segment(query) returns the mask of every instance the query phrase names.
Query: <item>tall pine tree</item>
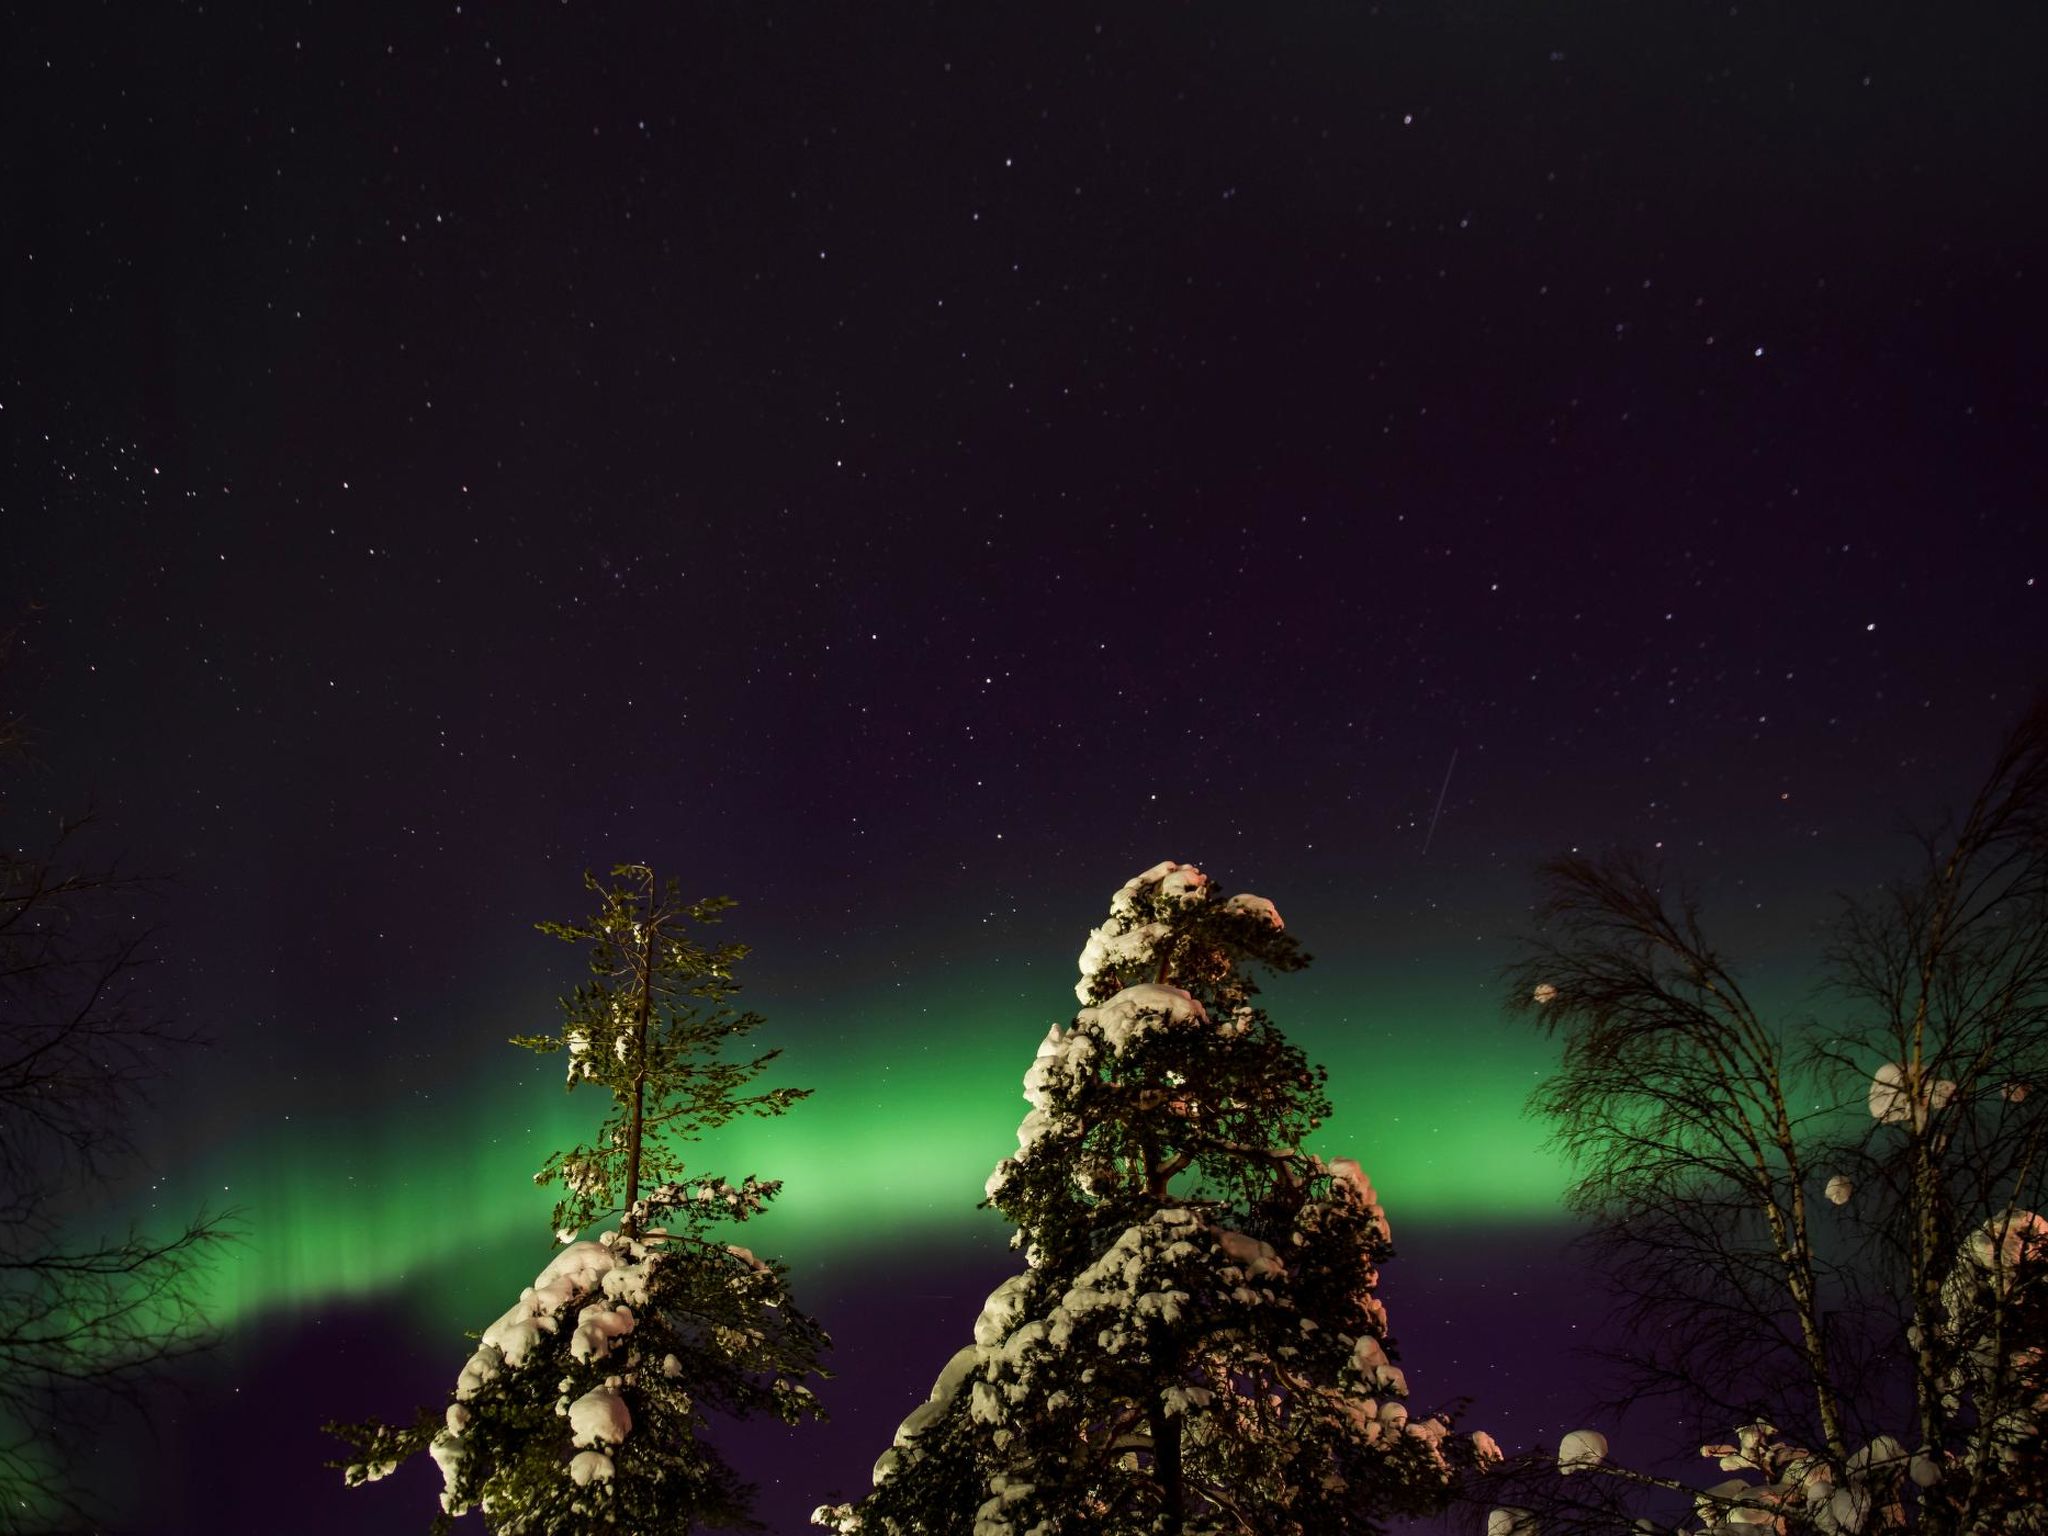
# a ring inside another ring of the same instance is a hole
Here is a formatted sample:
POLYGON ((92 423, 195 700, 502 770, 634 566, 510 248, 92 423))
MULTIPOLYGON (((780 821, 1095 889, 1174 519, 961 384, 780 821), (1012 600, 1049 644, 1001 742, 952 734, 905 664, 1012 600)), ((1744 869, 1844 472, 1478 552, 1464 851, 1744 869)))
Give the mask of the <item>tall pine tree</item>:
POLYGON ((720 1224, 757 1215, 781 1186, 749 1176, 737 1183, 686 1169, 678 1144, 743 1114, 778 1116, 809 1090, 748 1090, 778 1052, 728 1061, 723 1050, 764 1021, 732 1005, 744 946, 698 938, 732 903, 724 897, 688 903, 644 866, 618 867, 610 885, 589 878, 600 909, 583 924, 540 924, 541 932, 588 947, 590 978, 562 1002, 562 1032, 513 1041, 536 1052, 566 1052, 569 1089, 592 1085, 609 1094, 609 1108, 593 1142, 550 1157, 535 1179, 563 1187, 553 1218, 561 1248, 506 1312, 483 1331, 443 1410, 424 1410, 408 1429, 375 1422, 333 1428, 356 1452, 341 1468, 351 1486, 379 1478, 422 1449, 440 1466, 445 1484, 436 1533, 473 1508, 496 1533, 563 1533, 749 1526, 750 1491, 702 1436, 708 1415, 769 1413, 789 1423, 819 1411, 805 1379, 816 1371, 826 1335, 791 1303, 783 1270, 715 1237, 720 1224), (616 1212, 618 1227, 579 1241, 585 1227, 616 1212))
POLYGON ((1080 957, 1079 1014, 1048 1032, 1027 1075, 1019 1148, 988 1180, 989 1201, 1015 1224, 1028 1267, 990 1296, 973 1332, 877 1464, 875 1492, 856 1505, 820 1508, 816 1523, 862 1536, 941 1532, 978 1536, 1193 1536, 1197 1533, 1359 1533, 1445 1503, 1457 1464, 1499 1455, 1484 1436, 1454 1437, 1445 1418, 1410 1416, 1375 1284, 1389 1228, 1365 1175, 1348 1159, 1327 1165, 1300 1146, 1329 1116, 1322 1069, 1311 1066, 1257 1005, 1251 967, 1292 972, 1308 962, 1269 901, 1246 894, 1219 901, 1199 870, 1167 861, 1126 883, 1080 957))

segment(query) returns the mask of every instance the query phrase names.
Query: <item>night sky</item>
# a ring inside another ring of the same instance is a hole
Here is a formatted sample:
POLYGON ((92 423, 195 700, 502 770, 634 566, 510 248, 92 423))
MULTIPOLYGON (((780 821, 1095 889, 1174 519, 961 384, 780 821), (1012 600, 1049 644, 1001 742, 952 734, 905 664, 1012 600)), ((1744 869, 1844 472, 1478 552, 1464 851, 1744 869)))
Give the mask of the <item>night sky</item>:
POLYGON ((0 616, 30 616, 3 695, 35 727, 38 765, 8 787, 16 822, 95 803, 108 850, 175 876, 154 999, 214 1040, 167 1079, 142 1166, 92 1220, 170 1219, 203 1201, 239 1208, 246 1236, 210 1281, 227 1343, 134 1433, 70 1450, 145 1532, 389 1532, 425 1528, 439 1480, 429 1465, 347 1494, 318 1425, 432 1402, 550 1247, 538 1164, 600 1113, 504 1038, 548 1028, 578 961, 531 924, 583 914, 582 870, 651 861, 695 894, 730 893, 777 1082, 818 1090, 785 1120, 722 1138, 703 1166, 787 1180, 784 1204, 752 1234, 839 1339, 830 1425, 742 1442, 779 1536, 865 1473, 1013 1261, 980 1192, 1023 1110, 1016 1084, 1047 1024, 1072 1013, 1073 957, 1123 879, 1165 857, 1273 899, 1319 962, 1267 992, 1274 1018, 1333 1074, 1328 1152, 1359 1156, 1385 1196, 1400 1250, 1384 1288, 1421 1405, 1458 1396, 1511 1448, 1572 1428, 1589 1383, 1565 1353, 1600 1314, 1564 1247, 1560 1169, 1521 1104, 1551 1053, 1499 1016, 1498 983, 1545 855, 1617 844, 1663 848, 1777 1008, 1807 1010, 1830 899, 1903 864, 1899 825, 1961 799, 2048 665, 2048 524, 2043 510, 2048 14, 2036 6, 503 6, 463 5, 27 5, 0 30, 0 616))

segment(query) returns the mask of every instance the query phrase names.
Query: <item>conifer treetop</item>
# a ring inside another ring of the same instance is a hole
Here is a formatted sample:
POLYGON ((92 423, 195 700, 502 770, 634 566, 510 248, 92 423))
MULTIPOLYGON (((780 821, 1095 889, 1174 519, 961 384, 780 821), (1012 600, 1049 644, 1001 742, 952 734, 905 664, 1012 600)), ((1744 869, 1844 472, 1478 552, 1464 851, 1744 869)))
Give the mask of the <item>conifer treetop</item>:
POLYGON ((1013 1222, 1026 1267, 991 1293, 971 1333, 876 1463, 871 1496, 814 1512, 815 1523, 858 1536, 914 1536, 943 1529, 981 1536, 1340 1536, 1373 1532, 1386 1517, 1440 1507, 1457 1470, 1499 1455, 1489 1438, 1453 1435, 1451 1414, 1413 1412, 1376 1288, 1377 1266, 1390 1252, 1387 1220, 1364 1170, 1347 1158, 1327 1165, 1302 1145, 1330 1114, 1322 1077, 1258 1007, 1252 970, 1298 970, 1307 960, 1270 901, 1246 894, 1223 899, 1199 868, 1166 860, 1123 884, 1080 954, 1074 1019, 1049 1028, 1026 1073, 1018 1147, 988 1179, 988 1202, 1013 1222))
POLYGON ((711 943, 701 934, 736 904, 726 896, 684 901, 677 882, 660 883, 647 865, 615 866, 608 883, 586 873, 585 886, 600 899, 597 913, 581 923, 542 922, 536 930, 565 942, 588 945, 589 980, 559 1000, 563 1018, 559 1034, 515 1036, 511 1043, 542 1054, 566 1052, 566 1089, 588 1086, 607 1090, 614 1102, 591 1142, 551 1154, 534 1176, 536 1184, 558 1184, 563 1190, 552 1224, 565 1243, 600 1218, 630 1207, 646 1187, 681 1180, 686 1172, 679 1146, 742 1115, 776 1116, 809 1095, 810 1089, 745 1090, 780 1054, 779 1049, 728 1061, 723 1049, 761 1026, 762 1016, 734 1005, 740 988, 735 969, 750 951, 744 943, 711 943))

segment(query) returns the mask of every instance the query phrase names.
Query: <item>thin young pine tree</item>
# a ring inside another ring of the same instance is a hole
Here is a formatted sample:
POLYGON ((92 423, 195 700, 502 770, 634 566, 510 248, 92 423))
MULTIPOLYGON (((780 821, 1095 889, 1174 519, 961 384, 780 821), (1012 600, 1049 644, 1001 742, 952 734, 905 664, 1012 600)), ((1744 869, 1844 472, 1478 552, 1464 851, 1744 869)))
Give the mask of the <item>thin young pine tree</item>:
POLYGON ((737 1183, 686 1168, 680 1145, 740 1115, 779 1116, 809 1090, 751 1088, 779 1052, 727 1060, 724 1050, 764 1021, 733 1006, 743 944, 709 944, 698 934, 734 903, 722 897, 687 903, 646 866, 616 867, 610 884, 586 876, 599 910, 583 923, 540 923, 540 932, 587 947, 590 977, 563 1000, 560 1034, 518 1037, 513 1043, 541 1053, 566 1052, 568 1089, 599 1088, 610 1100, 594 1140, 549 1157, 535 1180, 563 1187, 553 1218, 560 1249, 518 1300, 482 1333, 446 1404, 401 1429, 377 1422, 331 1427, 356 1453, 339 1465, 351 1486, 379 1478, 424 1449, 445 1479, 437 1533, 474 1508, 500 1534, 750 1527, 750 1491, 703 1436, 708 1417, 767 1413, 791 1423, 820 1412, 807 1383, 829 1341, 791 1301, 784 1270, 716 1237, 720 1224, 758 1215, 781 1186, 749 1176, 737 1183), (584 1241, 578 1233, 614 1214, 619 1226, 584 1241))
POLYGON ((1441 1506, 1457 1467, 1492 1452, 1490 1440, 1452 1436, 1446 1417, 1410 1415, 1375 1279, 1390 1250, 1386 1219, 1357 1163, 1324 1163, 1301 1147, 1330 1114, 1323 1077, 1256 1004, 1252 967, 1292 972, 1308 962, 1270 902, 1248 895, 1218 901, 1201 871, 1168 861, 1127 882, 1082 954, 1078 1016, 1048 1033, 1027 1076, 1019 1148, 988 1180, 989 1202, 1015 1223, 1028 1268, 990 1295, 972 1334, 877 1464, 875 1492, 860 1502, 817 1510, 816 1523, 863 1536, 972 1531, 977 1536, 1169 1536, 1371 1532, 1389 1517, 1441 1506))

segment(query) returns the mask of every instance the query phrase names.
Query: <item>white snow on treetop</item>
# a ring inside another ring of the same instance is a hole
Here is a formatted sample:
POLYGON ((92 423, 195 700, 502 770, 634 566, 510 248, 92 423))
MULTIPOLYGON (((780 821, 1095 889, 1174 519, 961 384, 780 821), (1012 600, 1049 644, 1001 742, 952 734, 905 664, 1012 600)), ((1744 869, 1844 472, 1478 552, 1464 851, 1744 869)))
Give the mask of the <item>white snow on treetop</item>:
POLYGON ((1845 1175, 1837 1174, 1827 1180, 1824 1190, 1827 1199, 1837 1205, 1844 1205, 1852 1198, 1854 1191, 1854 1181, 1845 1175))
MULTIPOLYGON (((1387 1225, 1370 1180, 1350 1158, 1328 1164, 1293 1147, 1217 1143, 1223 1150, 1278 1160, 1298 1195, 1289 1232, 1239 1230, 1258 1223, 1219 1200, 1181 1204, 1157 1189, 1150 1215, 1100 1233, 1109 1244, 1076 1274, 1027 1243, 1024 1271, 991 1292, 973 1328, 973 1342, 949 1360, 928 1395, 904 1420, 873 1472, 878 1488, 907 1473, 939 1435, 985 1437, 998 1465, 1042 1415, 1063 1416, 1105 1369, 1121 1378, 1153 1369, 1154 1352, 1196 1320, 1196 1331, 1242 1328, 1277 1363, 1305 1354, 1289 1335, 1314 1342, 1327 1379, 1302 1379, 1298 1406, 1337 1431, 1391 1455, 1421 1455, 1450 1477, 1449 1422, 1437 1416, 1413 1416, 1401 1401, 1409 1385, 1388 1354, 1369 1248, 1346 1250, 1358 1268, 1350 1304, 1320 1318, 1307 1314, 1330 1299, 1318 1294, 1322 1241, 1368 1245, 1387 1225)), ((1166 860, 1123 884, 1078 958, 1082 1007, 1069 1026, 1053 1025, 1038 1046, 1022 1083, 1029 1109, 1018 1131, 1018 1151, 990 1176, 988 1196, 1001 1202, 1013 1177, 1047 1159, 1053 1172, 1096 1195, 1103 1175, 1087 1158, 1077 1096, 1103 1078, 1128 1076, 1128 1058, 1156 1034, 1199 1045, 1212 1030, 1223 1039, 1246 1033, 1260 1015, 1223 990, 1229 1004, 1215 1018, 1184 989, 1157 979, 1183 913, 1216 899, 1200 870, 1166 860)), ((1034 1491, 1017 1475, 1020 1463, 990 1474, 972 1536, 1035 1536, 1043 1510, 1016 1507, 1034 1491)), ((1239 1382, 1206 1366, 1158 1386, 1165 1413, 1197 1419, 1238 1408, 1239 1382)), ((1207 1086, 1168 1072, 1158 1081, 1123 1083, 1140 1113, 1197 1113, 1207 1086)), ((1235 930, 1255 949, 1255 926, 1282 930, 1281 915, 1268 899, 1244 893, 1209 907, 1202 915, 1240 919, 1235 930)), ((854 1506, 823 1506, 813 1521, 849 1535, 860 1528, 854 1506)), ((1498 1445, 1483 1434, 1471 1438, 1472 1457, 1501 1459, 1498 1445)), ((1214 924, 1229 959, 1231 923, 1214 924)))
MULTIPOLYGON (((1157 967, 1156 946, 1169 935, 1169 924, 1158 920, 1138 923, 1138 898, 1149 895, 1170 906, 1187 908, 1210 900, 1210 880, 1197 867, 1164 860, 1128 881, 1112 896, 1108 919, 1089 934, 1078 960, 1077 1000, 1086 1004, 1094 994, 1098 976, 1107 971, 1119 978, 1149 974, 1157 967)), ((1276 930, 1285 925, 1271 900, 1243 892, 1222 902, 1221 911, 1262 914, 1276 930)))
POLYGON ((1136 896, 1145 893, 1156 894, 1166 900, 1183 904, 1205 899, 1209 880, 1197 867, 1170 860, 1163 860, 1126 882, 1111 898, 1110 910, 1113 916, 1130 916, 1135 910, 1136 896))

